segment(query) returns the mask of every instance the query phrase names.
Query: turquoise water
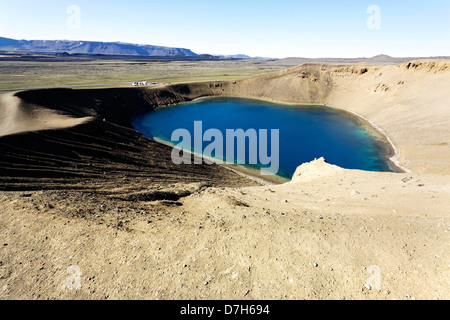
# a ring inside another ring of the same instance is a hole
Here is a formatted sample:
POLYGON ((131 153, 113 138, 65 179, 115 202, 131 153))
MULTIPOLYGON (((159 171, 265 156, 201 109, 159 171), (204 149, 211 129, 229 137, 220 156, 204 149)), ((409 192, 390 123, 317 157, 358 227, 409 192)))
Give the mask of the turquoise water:
MULTIPOLYGON (((135 129, 141 132, 145 136, 152 139, 157 138, 177 145, 179 141, 171 141, 172 133, 177 129, 184 128, 190 132, 194 142, 194 121, 202 121, 203 132, 212 127, 223 132, 224 140, 226 136, 226 129, 241 129, 245 131, 249 129, 268 129, 268 151, 272 150, 271 142, 271 129, 279 129, 279 176, 291 178, 296 168, 301 164, 323 156, 329 163, 345 168, 372 171, 393 171, 388 164, 385 145, 366 130, 353 115, 336 109, 319 106, 288 106, 256 100, 233 98, 213 98, 200 100, 196 102, 159 109, 135 116, 132 122, 135 129)), ((200 153, 210 142, 205 141, 199 151, 192 146, 191 150, 200 153)), ((216 151, 215 158, 225 159, 225 155, 216 151)), ((259 162, 248 166, 259 167, 265 167, 259 162)), ((245 163, 249 162, 247 149, 245 163)), ((235 161, 239 161, 235 155, 235 161)))

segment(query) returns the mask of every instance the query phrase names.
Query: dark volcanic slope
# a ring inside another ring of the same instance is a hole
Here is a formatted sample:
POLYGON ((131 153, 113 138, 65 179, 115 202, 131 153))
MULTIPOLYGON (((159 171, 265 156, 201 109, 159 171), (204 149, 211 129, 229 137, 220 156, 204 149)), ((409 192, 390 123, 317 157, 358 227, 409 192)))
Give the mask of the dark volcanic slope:
MULTIPOLYGON (((191 94, 190 88, 177 88, 178 93, 165 90, 124 89, 88 90, 40 90, 17 93, 23 102, 23 106, 38 105, 79 117, 94 116, 93 121, 69 129, 40 131, 0 137, 0 190, 21 190, 70 189, 103 191, 109 193, 142 191, 151 188, 168 186, 172 184, 197 182, 215 186, 230 186, 253 185, 254 182, 216 165, 175 165, 170 159, 172 148, 157 143, 144 137, 130 127, 129 121, 132 115, 141 110, 150 109, 158 105, 188 100, 191 94)), ((152 193, 147 197, 159 197, 152 193)))
POLYGON ((240 177, 221 167, 202 165, 187 165, 177 166, 173 164, 170 158, 171 148, 147 139, 130 129, 101 121, 97 120, 93 122, 69 129, 27 133, 0 138, 0 190, 80 189, 110 190, 116 188, 144 189, 156 185, 166 185, 181 182, 202 182, 212 185, 224 186, 238 184, 240 177))

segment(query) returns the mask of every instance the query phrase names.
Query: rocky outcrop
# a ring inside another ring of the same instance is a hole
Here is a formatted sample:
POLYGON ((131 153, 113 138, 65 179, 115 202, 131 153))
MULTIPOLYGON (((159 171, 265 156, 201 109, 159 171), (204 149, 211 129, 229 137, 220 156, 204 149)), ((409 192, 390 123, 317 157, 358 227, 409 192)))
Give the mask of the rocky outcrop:
POLYGON ((446 61, 429 61, 423 60, 425 61, 414 61, 406 63, 400 65, 400 69, 401 68, 405 70, 424 70, 430 72, 434 72, 436 73, 450 70, 450 63, 446 61))
POLYGON ((304 163, 297 168, 292 178, 291 183, 298 183, 310 181, 320 178, 341 173, 344 169, 334 165, 328 164, 324 158, 316 159, 308 163, 304 163))

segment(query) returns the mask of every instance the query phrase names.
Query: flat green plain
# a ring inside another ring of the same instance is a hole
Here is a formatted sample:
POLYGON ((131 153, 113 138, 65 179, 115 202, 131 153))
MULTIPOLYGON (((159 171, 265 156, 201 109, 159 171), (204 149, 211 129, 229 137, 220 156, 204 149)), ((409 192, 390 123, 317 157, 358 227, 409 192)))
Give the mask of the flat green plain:
POLYGON ((200 81, 214 81, 237 80, 276 71, 283 69, 285 65, 273 60, 258 60, 251 59, 247 60, 185 61, 166 61, 162 62, 126 60, 109 60, 48 62, 36 61, 0 61, 0 89, 15 89, 63 86, 69 87, 74 86, 103 86, 107 85, 116 86, 126 86, 135 81, 157 82, 162 84, 169 83, 200 81))

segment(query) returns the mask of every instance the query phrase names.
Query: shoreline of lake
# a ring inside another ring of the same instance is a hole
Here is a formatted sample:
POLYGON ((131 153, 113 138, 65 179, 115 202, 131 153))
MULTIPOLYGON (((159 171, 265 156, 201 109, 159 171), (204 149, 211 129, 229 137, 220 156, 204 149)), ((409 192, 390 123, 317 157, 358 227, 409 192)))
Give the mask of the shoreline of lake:
MULTIPOLYGON (((355 117, 362 126, 375 138, 383 143, 386 153, 388 156, 387 160, 389 161, 392 169, 398 173, 409 173, 412 171, 402 165, 399 160, 400 156, 400 150, 385 131, 372 121, 358 113, 346 108, 317 103, 316 106, 324 107, 346 112, 355 117)), ((219 98, 235 98, 268 102, 270 103, 289 106, 311 106, 311 104, 307 103, 285 102, 271 99, 239 97, 237 96, 205 96, 194 99, 190 101, 177 104, 175 105, 182 105, 204 100, 219 98)), ((164 106, 159 108, 165 108, 164 106)))
MULTIPOLYGON (((351 169, 358 169, 368 171, 372 171, 405 172, 390 159, 397 154, 396 150, 397 150, 388 137, 379 130, 370 122, 364 118, 353 112, 325 105, 316 105, 292 103, 281 103, 260 99, 233 97, 229 96, 221 97, 223 96, 217 97, 207 96, 209 97, 201 97, 190 101, 172 105, 162 106, 155 109, 149 112, 145 112, 135 115, 134 119, 139 119, 134 126, 136 130, 141 132, 150 138, 174 147, 176 143, 171 143, 169 139, 171 132, 164 134, 145 129, 145 124, 142 126, 143 117, 155 111, 161 111, 165 109, 187 105, 194 105, 203 101, 215 100, 219 107, 221 103, 225 103, 224 107, 229 107, 225 104, 232 104, 234 99, 237 101, 243 101, 246 108, 258 107, 260 103, 265 102, 260 106, 266 106, 270 112, 279 108, 279 105, 284 105, 292 107, 311 107, 305 109, 306 115, 300 115, 301 118, 305 116, 315 118, 315 113, 311 114, 308 112, 317 112, 316 108, 322 108, 325 112, 329 111, 332 118, 329 118, 326 112, 324 117, 318 117, 319 121, 330 121, 325 119, 331 119, 334 126, 334 128, 339 127, 339 121, 343 121, 347 118, 353 123, 350 127, 346 128, 347 124, 343 127, 344 134, 350 136, 359 134, 355 133, 347 133, 347 130, 353 130, 353 128, 358 130, 362 129, 363 133, 363 140, 365 144, 369 143, 365 148, 368 146, 370 151, 357 151, 358 149, 355 149, 355 159, 347 157, 353 165, 358 162, 360 167, 355 167, 343 165, 338 163, 334 163, 344 168, 351 169), (383 163, 386 169, 381 169, 380 164, 383 163), (367 156, 370 156, 367 161, 363 159, 367 156), (374 158, 374 152, 376 152, 376 158, 374 158), (255 106, 251 105, 256 102, 255 106), (224 98, 226 100, 219 101, 224 98), (154 139, 156 135, 158 139, 154 139), (379 160, 369 160, 372 159, 378 159, 379 160), (161 139, 163 135, 165 138, 161 139)), ((302 157, 300 152, 298 164, 293 162, 295 162, 294 158, 287 160, 290 167, 293 167, 286 171, 286 167, 273 178, 271 178, 261 173, 258 167, 253 167, 248 165, 226 164, 225 165, 230 168, 253 178, 259 179, 265 183, 273 183, 277 184, 289 181, 295 169, 303 163, 304 163, 323 156, 327 158, 326 154, 319 152, 310 159, 304 160, 305 156, 302 157)), ((169 113, 159 117, 157 121, 152 124, 156 126, 153 130, 159 127, 160 130, 167 130, 165 126, 161 129, 159 123, 165 120, 165 117, 169 117, 167 121, 176 123, 177 119, 176 113, 169 113)), ((297 130, 291 125, 291 136, 293 131, 295 136, 297 130)), ((335 156, 340 152, 335 150, 329 151, 335 156)), ((200 152, 195 153, 192 149, 188 150, 198 156, 201 156, 200 152)), ((194 108, 193 115, 203 111, 195 110, 194 108)), ((350 145, 343 144, 343 146, 349 147, 350 145)), ((344 162, 349 160, 340 160, 344 162)), ((286 117, 286 113, 282 116, 286 117)), ((287 117, 291 117, 289 113, 287 117)), ((188 128, 182 125, 180 126, 182 127, 188 128)), ((362 150, 368 150, 366 149, 359 149, 362 150)), ((293 112, 288 110, 287 112, 293 112)), ((219 161, 222 163, 225 161, 219 161)), ((214 162, 218 161, 212 160, 214 162)))

